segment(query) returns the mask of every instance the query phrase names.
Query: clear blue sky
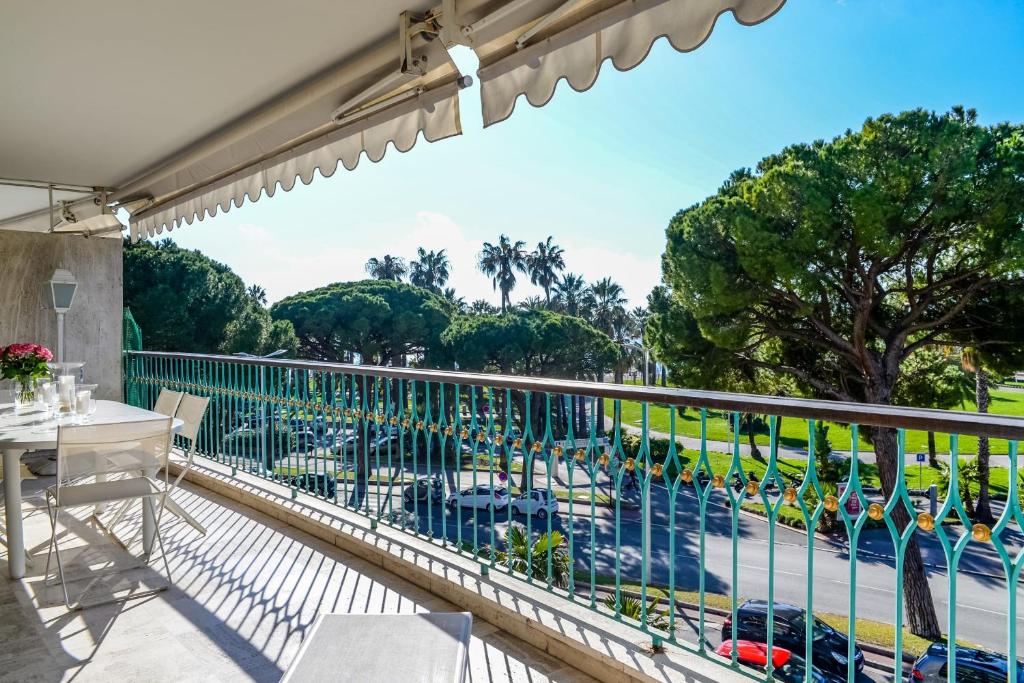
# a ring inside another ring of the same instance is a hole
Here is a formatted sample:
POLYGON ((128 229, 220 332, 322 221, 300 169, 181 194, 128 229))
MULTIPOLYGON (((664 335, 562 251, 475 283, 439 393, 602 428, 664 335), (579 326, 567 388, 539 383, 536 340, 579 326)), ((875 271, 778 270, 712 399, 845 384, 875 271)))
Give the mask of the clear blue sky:
MULTIPOLYGON (((405 155, 391 149, 379 165, 363 159, 357 169, 322 179, 173 232, 175 241, 227 263, 248 282, 265 285, 271 301, 333 281, 361 279, 366 258, 387 253, 411 258, 417 246, 448 249, 454 269, 451 283, 469 300, 482 297, 498 303, 489 281, 474 268, 480 245, 504 232, 533 246, 551 233, 565 248, 568 268, 592 281, 608 274, 623 285, 633 304, 640 304, 659 278, 665 226, 675 212, 711 194, 732 170, 747 166, 790 143, 834 136, 876 114, 917 107, 944 110, 957 103, 977 109, 982 122, 1024 121, 1024 3, 1014 1, 894 0, 790 0, 775 17, 756 27, 741 27, 726 14, 707 43, 692 54, 679 54, 661 39, 643 64, 623 74, 606 64, 594 88, 580 95, 561 82, 551 104, 536 110, 521 100, 510 120, 482 130, 477 85, 462 93, 463 136, 430 144, 421 142, 405 155)), ((464 72, 475 73, 475 57, 465 49, 455 56, 464 72)), ((513 294, 514 301, 538 292, 525 280, 513 294)))

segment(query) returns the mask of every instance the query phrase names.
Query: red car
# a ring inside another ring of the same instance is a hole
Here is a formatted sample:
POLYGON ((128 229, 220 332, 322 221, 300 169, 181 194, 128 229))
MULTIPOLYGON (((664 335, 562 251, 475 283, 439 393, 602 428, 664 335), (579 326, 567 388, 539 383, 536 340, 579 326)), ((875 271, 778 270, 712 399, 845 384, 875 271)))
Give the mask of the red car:
MULTIPOLYGON (((784 683, 803 683, 805 679, 805 661, 786 648, 775 646, 771 649, 774 679, 784 683)), ((760 669, 766 669, 768 660, 768 649, 767 644, 744 640, 736 640, 736 647, 737 658, 740 663, 760 669)), ((715 650, 716 654, 726 658, 731 658, 733 650, 732 641, 726 640, 715 650)), ((830 678, 815 668, 811 668, 811 680, 817 683, 830 683, 836 679, 830 678)))

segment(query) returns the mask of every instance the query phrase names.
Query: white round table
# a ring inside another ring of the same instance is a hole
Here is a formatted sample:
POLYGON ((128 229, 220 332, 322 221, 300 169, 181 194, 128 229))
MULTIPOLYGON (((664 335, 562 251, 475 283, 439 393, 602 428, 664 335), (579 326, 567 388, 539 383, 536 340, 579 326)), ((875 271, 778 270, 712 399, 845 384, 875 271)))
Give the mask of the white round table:
MULTIPOLYGON (((55 449, 57 445, 57 424, 51 421, 45 430, 40 428, 40 413, 16 415, 12 403, 0 403, 0 450, 3 454, 5 510, 7 535, 9 574, 12 579, 21 579, 25 572, 25 558, 22 507, 20 458, 27 450, 55 449)), ((160 419, 167 419, 165 415, 113 401, 98 400, 96 413, 90 418, 90 424, 119 424, 160 419)), ((151 546, 156 523, 144 505, 143 528, 144 547, 148 550, 151 546)), ((172 432, 178 432, 183 427, 181 419, 173 419, 172 432)))

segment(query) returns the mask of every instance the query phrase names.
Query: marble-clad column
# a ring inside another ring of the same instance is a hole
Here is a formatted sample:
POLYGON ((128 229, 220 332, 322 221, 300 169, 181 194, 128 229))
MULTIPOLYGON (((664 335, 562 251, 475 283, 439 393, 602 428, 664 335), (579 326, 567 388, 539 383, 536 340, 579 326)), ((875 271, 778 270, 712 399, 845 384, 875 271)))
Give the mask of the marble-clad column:
POLYGON ((79 283, 72 308, 65 317, 65 361, 86 361, 85 376, 86 382, 99 384, 98 398, 121 400, 122 282, 122 242, 120 238, 75 236, 0 230, 0 346, 16 342, 42 343, 56 352, 57 325, 47 283, 57 267, 69 269, 79 283))

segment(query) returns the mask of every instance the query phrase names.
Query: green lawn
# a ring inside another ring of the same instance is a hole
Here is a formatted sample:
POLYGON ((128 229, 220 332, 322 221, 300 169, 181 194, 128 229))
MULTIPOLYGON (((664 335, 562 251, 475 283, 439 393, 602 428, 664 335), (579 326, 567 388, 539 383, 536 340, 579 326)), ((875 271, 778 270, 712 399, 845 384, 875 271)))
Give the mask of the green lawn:
MULTIPOLYGON (((920 468, 915 465, 907 465, 905 475, 907 486, 911 489, 925 489, 934 483, 943 491, 940 470, 926 466, 920 468)), ((990 474, 990 492, 995 497, 1006 497, 1008 490, 1008 470, 1004 468, 992 468, 990 474)), ((720 452, 708 452, 712 473, 726 475, 732 465, 732 455, 720 452)), ((779 458, 778 463, 778 470, 787 477, 802 476, 806 468, 806 461, 802 460, 779 458)), ((861 462, 858 467, 859 476, 863 486, 880 488, 877 465, 861 462)), ((763 478, 767 469, 767 461, 744 455, 740 460, 742 468, 745 474, 753 471, 759 480, 763 478)), ((685 467, 696 468, 699 452, 682 448, 679 455, 685 467)), ((973 482, 970 489, 977 495, 977 485, 973 482)), ((793 508, 796 515, 800 515, 799 511, 793 508)))
MULTIPOLYGON (((806 420, 785 417, 782 422, 779 438, 780 445, 796 448, 806 448, 808 441, 808 424, 806 420)), ((993 390, 990 412, 1024 417, 1024 392, 993 390)), ((707 422, 707 439, 714 441, 733 442, 727 414, 719 411, 709 411, 707 422)), ((676 434, 681 436, 700 437, 700 414, 696 409, 687 409, 684 415, 676 417, 676 434)), ((651 404, 649 408, 649 429, 667 434, 670 430, 670 408, 651 404)), ((834 449, 846 451, 851 449, 851 430, 845 425, 829 423, 829 438, 834 449)), ((625 425, 640 426, 642 417, 641 404, 637 402, 622 401, 622 420, 625 425)), ((911 431, 907 434, 906 447, 908 453, 927 452, 927 436, 926 432, 911 431)), ((977 437, 964 436, 959 439, 961 454, 975 454, 977 449, 977 437)), ((996 454, 1007 454, 1007 441, 994 438, 991 442, 991 453, 996 454)), ((949 451, 949 435, 936 433, 936 445, 939 452, 949 451)), ((760 432, 755 434, 755 441, 760 445, 769 445, 767 425, 760 432)), ((606 416, 613 416, 613 401, 606 399, 606 416)), ((860 448, 867 450, 871 448, 861 435, 860 448)), ((741 433, 741 443, 747 443, 747 433, 741 433)), ((976 407, 968 403, 964 408, 970 412, 976 407)))

